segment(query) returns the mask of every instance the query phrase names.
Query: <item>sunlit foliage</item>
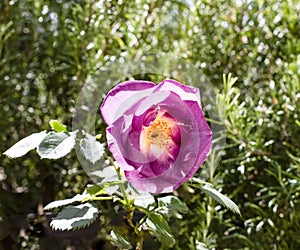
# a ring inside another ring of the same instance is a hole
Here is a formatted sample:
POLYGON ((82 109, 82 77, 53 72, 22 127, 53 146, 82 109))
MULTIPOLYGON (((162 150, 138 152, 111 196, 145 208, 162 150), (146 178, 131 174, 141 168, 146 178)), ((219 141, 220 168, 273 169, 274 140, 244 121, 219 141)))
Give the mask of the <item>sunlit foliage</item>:
MULTIPOLYGON (((1 114, 0 125, 1 153, 22 138, 32 133, 49 128, 49 119, 57 119, 70 126, 77 96, 87 79, 108 63, 141 53, 154 52, 172 52, 198 67, 219 90, 219 108, 224 110, 224 121, 227 131, 227 145, 224 151, 214 153, 209 163, 220 162, 208 180, 235 201, 241 209, 242 217, 231 213, 191 187, 183 187, 177 192, 191 210, 180 219, 172 221, 171 228, 176 240, 175 249, 201 249, 202 243, 209 249, 299 249, 300 214, 300 149, 299 145, 300 123, 300 4, 298 0, 282 1, 236 0, 232 1, 160 0, 156 1, 92 0, 63 1, 37 0, 1 0, 0 7, 0 99, 1 114), (222 75, 230 73, 239 78, 233 86, 223 85, 222 75)), ((0 248, 35 249, 47 249, 57 242, 57 249, 64 249, 68 246, 75 245, 85 248, 90 245, 97 249, 109 249, 107 238, 111 223, 118 224, 122 215, 113 220, 116 215, 110 204, 103 202, 103 209, 111 213, 110 217, 99 216, 100 228, 93 228, 96 232, 90 239, 85 233, 62 235, 52 234, 41 208, 51 201, 70 197, 81 192, 89 179, 81 168, 74 154, 56 161, 42 160, 33 152, 24 158, 13 160, 4 157, 0 158, 0 248)), ((155 76, 147 76, 154 81, 155 76)), ((103 124, 98 124, 101 131, 103 124)))

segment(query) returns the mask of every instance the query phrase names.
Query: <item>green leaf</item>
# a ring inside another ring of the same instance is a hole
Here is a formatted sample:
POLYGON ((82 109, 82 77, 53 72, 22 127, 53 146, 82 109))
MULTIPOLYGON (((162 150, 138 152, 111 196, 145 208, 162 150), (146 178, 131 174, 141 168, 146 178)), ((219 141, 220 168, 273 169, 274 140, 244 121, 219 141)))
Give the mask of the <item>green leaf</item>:
POLYGON ((195 242, 196 250, 209 250, 206 245, 206 244, 197 240, 195 242))
POLYGON ((175 196, 174 196, 171 195, 159 198, 158 199, 158 203, 160 207, 163 207, 167 209, 169 213, 177 212, 181 212, 184 213, 188 212, 188 208, 184 202, 179 199, 179 198, 175 196))
POLYGON ((66 155, 71 151, 75 144, 75 139, 77 131, 68 134, 63 132, 58 133, 54 132, 50 132, 37 147, 37 151, 41 158, 56 159, 60 158, 66 155))
POLYGON ((116 231, 112 230, 110 234, 110 237, 113 242, 115 246, 121 249, 132 249, 132 246, 128 239, 127 239, 122 235, 116 231))
POLYGON ((93 185, 89 186, 86 188, 86 192, 90 194, 91 196, 95 196, 99 195, 106 194, 106 191, 105 191, 107 187, 108 186, 104 184, 102 185, 93 185))
MULTIPOLYGON (((110 194, 110 192, 107 192, 108 189, 114 187, 119 187, 120 181, 113 181, 111 182, 105 182, 100 184, 92 185, 91 185, 86 188, 86 192, 91 196, 96 196, 106 194, 110 194)), ((115 191, 115 188, 114 189, 115 191)))
POLYGON ((67 127, 60 122, 61 121, 55 120, 50 120, 49 124, 54 131, 57 132, 65 132, 67 131, 67 127))
POLYGON ((54 201, 50 203, 44 207, 44 210, 48 210, 59 207, 63 206, 68 205, 75 202, 80 202, 85 199, 90 197, 90 195, 85 193, 83 194, 78 194, 72 198, 68 199, 54 201))
POLYGON ((103 179, 101 182, 109 182, 118 181, 119 179, 116 171, 114 167, 112 166, 108 166, 101 169, 101 168, 90 173, 90 175, 92 175, 100 178, 103 179))
POLYGON ((102 134, 98 134, 94 137, 98 140, 102 138, 102 134))
POLYGON ((90 203, 86 203, 76 206, 69 206, 65 208, 51 221, 50 226, 55 230, 74 230, 86 227, 96 220, 99 212, 98 208, 93 205, 90 203))
POLYGON ((100 160, 104 153, 104 145, 98 142, 95 137, 89 134, 86 134, 86 138, 81 139, 80 142, 80 149, 85 158, 93 164, 99 160, 100 160))
POLYGON ((204 184, 206 185, 200 186, 200 187, 202 191, 208 195, 213 199, 226 207, 232 211, 240 215, 241 215, 240 211, 237 205, 230 199, 226 196, 221 193, 215 189, 210 185, 208 184, 204 184))
POLYGON ((42 131, 42 132, 32 134, 22 139, 6 151, 3 154, 11 158, 15 158, 23 156, 31 150, 37 147, 46 136, 47 135, 46 131, 42 131))
MULTIPOLYGON (((127 180, 123 174, 121 174, 121 181, 119 178, 115 168, 112 166, 108 166, 101 169, 101 167, 97 170, 90 173, 90 176, 94 176, 98 179, 97 182, 98 186, 97 184, 94 188, 93 186, 90 192, 88 188, 88 191, 92 194, 91 192, 99 192, 97 191, 102 190, 106 193, 104 194, 112 195, 116 193, 120 188, 120 184, 122 183, 125 187, 126 189, 127 183, 128 185, 127 180)), ((126 192, 127 190, 129 194, 129 192, 127 189, 126 192)))
POLYGON ((175 242, 175 240, 172 234, 168 224, 167 222, 161 214, 153 213, 151 214, 150 214, 146 221, 146 223, 150 230, 151 231, 153 232, 155 236, 159 238, 162 244, 167 245, 169 246, 174 244, 175 242))
POLYGON ((137 197, 134 201, 134 205, 135 205, 142 208, 147 209, 150 211, 153 207, 154 208, 155 203, 155 199, 154 198, 151 194, 147 193, 143 193, 143 194, 137 197))

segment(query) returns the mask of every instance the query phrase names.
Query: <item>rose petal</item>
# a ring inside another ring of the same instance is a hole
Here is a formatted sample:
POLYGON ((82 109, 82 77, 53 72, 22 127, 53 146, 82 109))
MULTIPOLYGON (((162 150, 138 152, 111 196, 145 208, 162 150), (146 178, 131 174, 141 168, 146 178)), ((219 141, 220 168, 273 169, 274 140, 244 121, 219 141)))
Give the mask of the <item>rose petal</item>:
POLYGON ((181 144, 180 153, 176 161, 173 163, 168 162, 168 167, 160 163, 164 168, 165 172, 158 168, 159 171, 153 169, 153 163, 146 164, 142 164, 141 168, 125 172, 126 176, 131 183, 138 189, 153 193, 171 192, 176 189, 186 181, 191 178, 199 168, 201 164, 205 161, 211 149, 211 143, 212 133, 204 117, 202 112, 197 103, 189 101, 184 103, 190 108, 187 110, 192 110, 192 117, 190 113, 182 113, 178 110, 182 115, 181 120, 185 120, 187 116, 193 119, 197 125, 192 132, 190 127, 181 127, 181 133, 183 134, 181 144), (198 151, 194 149, 198 147, 198 151), (159 176, 157 172, 161 173, 159 176), (193 133, 191 137, 191 132, 193 133))
POLYGON ((108 146, 119 165, 124 171, 129 182, 138 189, 149 192, 154 193, 170 192, 178 188, 181 184, 189 179, 198 170, 200 166, 206 159, 211 149, 212 133, 203 115, 201 107, 199 90, 193 87, 183 85, 175 80, 166 80, 157 85, 149 82, 135 81, 122 83, 109 92, 101 107, 101 111, 105 120, 108 124, 107 132, 108 146), (145 130, 144 134, 141 133, 145 127, 151 126, 156 119, 161 119, 172 127, 170 143, 157 146, 156 142, 151 139, 146 139, 141 141, 141 136, 145 137, 150 130, 145 130), (126 98, 121 104, 119 98, 126 98), (138 87, 132 85, 138 83, 138 87), (111 107, 114 105, 118 107, 111 107))
MULTIPOLYGON (((158 96, 158 93, 153 93, 150 97, 143 99, 142 104, 143 102, 143 109, 144 113, 140 114, 140 107, 136 107, 139 115, 134 114, 132 121, 132 125, 127 129, 130 129, 130 136, 127 136, 124 132, 119 136, 120 131, 116 131, 115 136, 124 138, 124 140, 130 140, 130 144, 134 145, 134 148, 128 149, 127 154, 123 156, 132 162, 136 162, 136 167, 141 163, 149 162, 149 159, 145 158, 144 154, 140 150, 140 137, 142 129, 143 122, 148 116, 148 110, 152 110, 156 108, 163 110, 168 110, 174 113, 173 117, 176 119, 176 115, 182 123, 185 123, 186 117, 192 116, 192 114, 181 100, 176 94, 170 92, 169 96, 165 96, 165 99, 160 102, 162 103, 157 103, 153 97, 158 96), (130 154, 132 157, 128 157, 128 152, 133 150, 135 151, 134 153, 130 154), (149 103, 147 107, 144 106, 145 103, 149 103), (188 112, 190 113, 184 116, 188 112), (143 154, 143 157, 139 156, 143 154), (153 102, 149 101, 152 100, 153 102), (139 149, 135 150, 134 149, 139 149)), ((174 137, 176 137, 175 132, 178 133, 178 131, 174 131, 174 137)), ((123 142, 123 145, 128 145, 128 143, 123 142)), ((126 149, 123 149, 122 152, 126 152, 126 149)), ((129 112, 134 112, 131 108, 129 112)), ((191 119, 188 118, 187 121, 191 119)))
POLYGON ((171 79, 167 79, 158 84, 158 87, 154 90, 157 91, 168 90, 174 92, 172 93, 176 93, 183 101, 189 100, 190 101, 196 101, 199 105, 201 109, 200 93, 198 88, 193 87, 185 85, 175 80, 171 79))
POLYGON ((103 117, 106 123, 109 125, 111 124, 124 114, 125 111, 137 102, 146 96, 150 95, 154 91, 153 87, 157 86, 153 83, 148 81, 142 81, 136 80, 134 81, 127 81, 119 84, 109 91, 102 104, 100 108, 103 117))
POLYGON ((130 171, 134 169, 134 167, 130 165, 126 162, 124 158, 117 142, 114 138, 114 137, 111 133, 111 129, 113 128, 109 128, 108 130, 107 128, 106 135, 108 144, 108 148, 111 152, 113 155, 115 160, 117 161, 118 165, 122 166, 121 168, 124 170, 130 171))

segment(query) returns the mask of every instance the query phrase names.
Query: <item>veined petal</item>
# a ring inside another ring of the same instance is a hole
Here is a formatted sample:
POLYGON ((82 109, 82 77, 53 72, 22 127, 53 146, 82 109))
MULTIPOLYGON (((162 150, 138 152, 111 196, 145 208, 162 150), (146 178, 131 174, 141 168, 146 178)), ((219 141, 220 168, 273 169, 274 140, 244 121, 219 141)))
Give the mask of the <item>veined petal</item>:
POLYGON ((122 168, 123 170, 130 171, 134 169, 134 167, 128 164, 125 160, 118 143, 115 139, 113 135, 111 133, 111 128, 110 128, 106 130, 106 135, 108 144, 108 148, 112 153, 114 157, 114 158, 122 168))
POLYGON ((102 104, 100 108, 103 117, 106 123, 109 125, 111 124, 124 114, 125 111, 133 105, 135 104, 146 96, 150 95, 154 90, 155 84, 151 82, 147 81, 142 81, 136 80, 134 81, 127 81, 119 84, 109 91, 102 104))
POLYGON ((172 92, 177 94, 183 101, 187 100, 192 101, 196 101, 200 107, 201 109, 200 93, 198 88, 193 87, 185 85, 175 80, 171 79, 167 79, 158 84, 158 85, 155 90, 156 91, 160 91, 167 90, 172 91, 172 92))

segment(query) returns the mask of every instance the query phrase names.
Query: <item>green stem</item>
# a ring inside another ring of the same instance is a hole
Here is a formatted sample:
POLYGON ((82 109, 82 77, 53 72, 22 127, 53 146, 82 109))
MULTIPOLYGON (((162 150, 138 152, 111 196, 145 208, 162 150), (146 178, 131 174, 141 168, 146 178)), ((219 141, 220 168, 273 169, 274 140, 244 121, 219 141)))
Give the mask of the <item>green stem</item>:
POLYGON ((128 196, 123 183, 121 180, 122 180, 121 171, 120 173, 120 168, 117 166, 112 158, 108 156, 105 157, 110 161, 110 162, 116 171, 117 173, 118 178, 120 181, 119 186, 121 190, 123 196, 126 209, 129 209, 130 207, 130 202, 128 198, 128 196))
POLYGON ((206 227, 204 231, 203 232, 203 237, 205 243, 207 240, 208 235, 210 226, 211 226, 211 223, 213 215, 213 202, 211 197, 208 197, 208 201, 206 217, 206 227))
POLYGON ((120 188, 123 196, 124 202, 125 207, 128 213, 126 219, 128 223, 134 230, 134 232, 137 236, 138 237, 135 250, 142 250, 143 248, 143 243, 144 239, 143 232, 139 232, 136 227, 133 223, 132 218, 133 220, 133 215, 135 208, 136 207, 132 206, 132 203, 128 197, 128 195, 125 189, 124 183, 122 182, 122 178, 120 169, 111 157, 105 154, 104 157, 109 160, 109 161, 115 169, 115 170, 117 173, 118 178, 120 182, 119 185, 120 188))
POLYGON ((136 246, 136 248, 134 249, 138 250, 142 250, 143 248, 143 244, 144 238, 142 234, 139 234, 141 235, 137 235, 139 236, 138 239, 136 246))
POLYGON ((99 197, 93 196, 95 197, 90 197, 82 200, 82 202, 90 201, 88 200, 94 201, 99 200, 97 201, 104 200, 111 200, 114 198, 112 197, 99 197))

